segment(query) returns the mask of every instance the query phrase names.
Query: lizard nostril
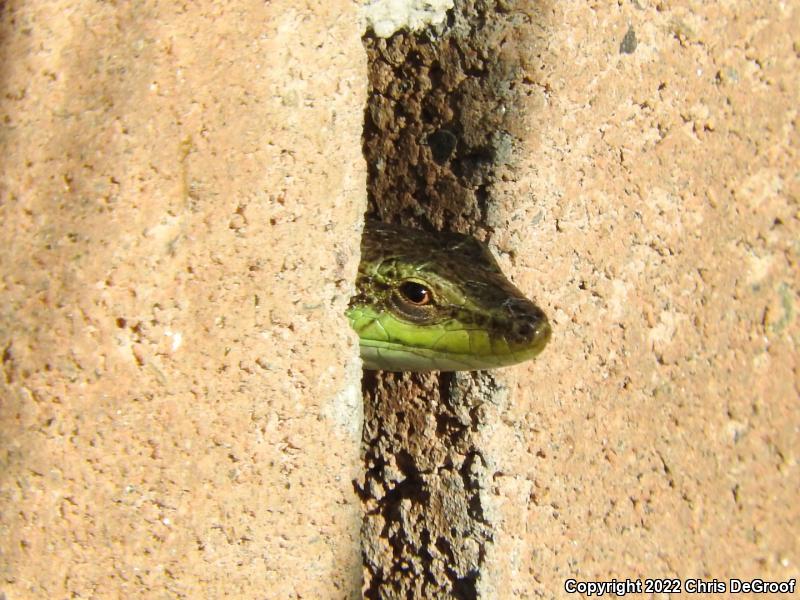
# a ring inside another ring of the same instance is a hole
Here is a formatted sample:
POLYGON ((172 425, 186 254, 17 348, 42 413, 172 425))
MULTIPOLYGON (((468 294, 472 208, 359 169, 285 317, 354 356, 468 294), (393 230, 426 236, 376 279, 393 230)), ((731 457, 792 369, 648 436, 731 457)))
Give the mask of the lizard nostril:
POLYGON ((533 328, 531 324, 529 323, 524 322, 520 324, 519 329, 519 333, 524 336, 529 336, 533 332, 533 328))

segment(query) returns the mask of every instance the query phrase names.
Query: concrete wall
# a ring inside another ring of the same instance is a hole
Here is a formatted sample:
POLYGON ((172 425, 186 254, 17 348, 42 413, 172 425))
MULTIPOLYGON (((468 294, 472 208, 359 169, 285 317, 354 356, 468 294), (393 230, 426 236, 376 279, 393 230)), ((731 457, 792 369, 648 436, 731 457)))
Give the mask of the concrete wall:
POLYGON ((0 204, 2 296, 0 334, 3 371, 0 411, 0 589, 7 598, 90 598, 349 597, 360 589, 359 513, 351 482, 357 473, 361 414, 356 343, 342 315, 352 291, 365 193, 365 169, 360 147, 365 77, 361 16, 353 2, 312 3, 280 2, 188 3, 8 2, 2 10, 2 171, 0 204))
POLYGON ((556 596, 565 579, 674 577, 786 579, 800 575, 800 464, 799 357, 800 215, 800 171, 798 118, 800 5, 784 4, 631 2, 618 4, 557 3, 548 51, 538 59, 543 75, 527 98, 532 130, 518 166, 523 175, 504 184, 497 198, 503 225, 495 240, 522 289, 534 291, 554 321, 554 339, 537 364, 512 371, 508 384, 516 398, 492 438, 498 462, 495 490, 502 531, 496 541, 501 597, 549 592, 556 596))
POLYGON ((544 308, 555 326, 551 344, 534 363, 488 373, 451 376, 381 375, 365 380, 367 469, 361 490, 368 510, 364 533, 367 597, 531 598, 565 596, 565 580, 606 581, 616 578, 788 579, 798 576, 800 554, 798 366, 798 171, 798 7, 699 3, 486 2, 462 0, 442 27, 425 34, 368 40, 371 94, 365 125, 372 211, 385 219, 474 233, 492 246, 509 276, 544 308))
MULTIPOLYGON (((412 448, 428 462, 401 461, 386 473, 401 487, 447 454, 459 477, 441 476, 436 505, 404 503, 416 520, 376 526, 378 487, 366 488, 374 445, 359 456, 362 411, 355 341, 342 315, 353 285, 367 185, 361 138, 369 72, 361 37, 366 22, 355 2, 137 3, 5 2, 0 10, 1 253, 0 258, 0 598, 329 598, 360 597, 362 580, 374 598, 376 564, 403 584, 402 564, 382 561, 402 538, 439 553, 422 565, 443 579, 407 584, 420 597, 563 598, 565 580, 665 577, 788 579, 800 575, 798 307, 800 161, 797 106, 800 8, 790 3, 542 2, 473 3, 512 34, 472 58, 510 87, 503 113, 473 113, 472 123, 499 127, 476 188, 448 178, 426 144, 403 157, 440 199, 429 203, 405 189, 369 206, 387 217, 471 231, 491 245, 508 275, 546 310, 554 326, 554 339, 536 362, 481 375, 367 377, 367 437, 405 410, 398 449, 412 448), (454 514, 475 525, 454 534, 446 527, 454 514), (363 570, 359 532, 364 508, 367 563, 363 570), (459 542, 453 547, 429 535, 442 530, 459 542)), ((470 128, 465 142, 479 148, 481 138, 470 128)), ((407 85, 394 74, 386 84, 407 85)))

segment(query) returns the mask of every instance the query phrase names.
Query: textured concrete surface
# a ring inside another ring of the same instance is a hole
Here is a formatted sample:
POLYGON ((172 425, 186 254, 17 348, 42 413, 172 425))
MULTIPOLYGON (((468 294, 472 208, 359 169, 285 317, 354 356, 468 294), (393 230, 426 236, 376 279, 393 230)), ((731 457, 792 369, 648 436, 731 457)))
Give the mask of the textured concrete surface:
MULTIPOLYGON (((507 105, 471 115, 481 129, 419 128, 408 113, 397 121, 412 130, 404 146, 387 142, 382 156, 417 173, 401 187, 373 187, 372 210, 390 218, 472 232, 492 245, 507 274, 546 309, 555 327, 552 342, 537 362, 482 375, 366 378, 366 399, 390 398, 364 432, 392 424, 398 456, 368 489, 357 465, 360 418, 354 341, 342 316, 354 275, 365 184, 361 141, 367 73, 358 9, 353 2, 213 4, 2 3, 0 228, 6 244, 0 255, 0 594, 8 599, 78 597, 338 598, 359 596, 362 570, 354 478, 367 508, 395 489, 413 491, 433 462, 452 458, 431 496, 400 497, 386 529, 375 524, 389 512, 368 515, 364 546, 381 559, 407 541, 434 552, 428 559, 463 598, 564 598, 564 580, 671 577, 787 579, 800 576, 798 307, 800 10, 796 3, 604 2, 474 2, 516 34, 469 56, 449 49, 472 77, 494 72, 494 87, 443 79, 432 69, 432 107, 449 107, 436 93, 462 82, 474 95, 512 81, 507 105), (454 515, 472 528, 447 531, 454 515), (445 532, 458 544, 440 543, 430 533, 445 532)), ((377 564, 402 581, 402 563, 368 563, 367 584, 377 564)), ((388 72, 385 83, 403 97, 408 81, 388 72)), ((414 67, 389 54, 392 69, 414 78, 414 67)), ((481 104, 450 105, 460 115, 481 104)), ((390 161, 372 163, 374 178, 390 161)))
POLYGON ((366 477, 362 491, 368 511, 364 537, 370 597, 391 597, 399 589, 416 597, 563 598, 565 580, 675 578, 787 580, 800 575, 798 359, 798 200, 800 181, 798 118, 800 9, 796 4, 592 3, 461 2, 468 20, 484 32, 494 26, 504 31, 464 44, 445 35, 370 41, 372 98, 366 128, 373 212, 387 219, 473 232, 493 246, 508 274, 546 309, 554 324, 554 340, 535 363, 477 376, 433 377, 383 375, 367 382, 366 477), (488 5, 495 15, 472 20, 488 5), (480 82, 495 78, 488 95, 480 82), (465 71, 482 81, 460 79, 465 71))
POLYGON ((500 596, 557 596, 565 579, 674 577, 787 579, 800 576, 800 432, 797 307, 800 290, 800 132, 798 128, 798 92, 800 88, 800 5, 786 4, 636 2, 610 5, 556 4, 549 50, 537 59, 538 76, 526 103, 530 127, 516 176, 498 189, 495 243, 522 289, 532 290, 554 320, 555 335, 538 363, 512 372, 508 383, 515 400, 491 437, 498 474, 494 480, 501 533, 496 537, 498 580, 503 582, 500 596), (631 30, 638 43, 630 51, 631 30))
POLYGON ((339 598, 357 596, 360 587, 359 516, 351 481, 356 476, 361 412, 355 340, 342 314, 351 293, 358 257, 359 224, 365 201, 365 170, 360 144, 366 76, 360 17, 355 3, 242 2, 219 4, 52 2, 5 2, 2 7, 2 175, 0 179, 0 225, 5 243, 0 259, 3 302, 0 306, 0 595, 4 598, 339 598))

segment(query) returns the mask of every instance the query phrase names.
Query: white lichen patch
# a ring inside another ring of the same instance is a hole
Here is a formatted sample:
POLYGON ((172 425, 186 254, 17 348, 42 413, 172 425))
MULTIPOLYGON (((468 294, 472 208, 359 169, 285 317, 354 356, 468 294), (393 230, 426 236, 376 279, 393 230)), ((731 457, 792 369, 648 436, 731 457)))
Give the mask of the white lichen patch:
POLYGON ((444 22, 447 11, 453 8, 453 0, 370 0, 364 6, 364 12, 367 22, 367 28, 372 30, 378 37, 387 38, 400 29, 407 28, 413 31, 417 31, 431 25, 438 25, 444 22))

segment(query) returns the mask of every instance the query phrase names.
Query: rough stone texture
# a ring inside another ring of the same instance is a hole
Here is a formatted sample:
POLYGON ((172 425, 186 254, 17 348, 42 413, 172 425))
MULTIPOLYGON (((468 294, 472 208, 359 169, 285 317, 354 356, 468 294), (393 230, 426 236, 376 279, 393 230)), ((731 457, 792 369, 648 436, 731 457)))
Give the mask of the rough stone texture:
MULTIPOLYGON (((562 597, 564 580, 621 577, 787 578, 799 576, 798 258, 800 10, 794 3, 637 2, 463 3, 443 27, 387 58, 370 76, 396 105, 372 113, 400 124, 374 155, 367 117, 365 152, 373 158, 372 211, 419 225, 471 231, 492 244, 508 274, 545 307, 556 328, 551 345, 536 363, 487 374, 434 377, 375 375, 365 379, 369 473, 358 481, 368 513, 365 530, 367 593, 413 582, 414 571, 383 549, 418 557, 430 593, 492 598, 562 597), (445 44, 433 54, 427 44, 475 28, 484 54, 464 54, 445 44), (453 60, 418 77, 415 68, 450 52, 453 60), (463 11, 477 11, 486 18, 471 24, 463 11), (376 589, 377 573, 391 584, 376 589)), ((365 74, 353 3, 247 3, 190 5, 17 1, 0 4, 2 146, 0 304, 0 592, 8 599, 57 597, 345 597, 360 585, 353 496, 354 434, 359 418, 345 361, 355 348, 341 316, 354 274, 363 177, 358 141, 365 74)))
POLYGON ((362 491, 366 514, 363 532, 365 560, 365 598, 396 598, 475 597, 488 543, 493 535, 484 516, 485 464, 475 441, 474 430, 484 418, 488 408, 484 395, 450 396, 454 376, 450 374, 385 374, 365 376, 365 418, 366 474, 362 491))
POLYGON ((502 11, 492 2, 461 2, 442 31, 428 31, 417 34, 399 33, 387 40, 366 36, 365 43, 370 61, 370 96, 365 117, 364 151, 369 166, 371 211, 385 220, 403 221, 423 227, 474 232, 483 239, 481 232, 498 166, 507 163, 523 124, 517 102, 529 55, 540 45, 544 16, 538 5, 527 0, 505 3, 502 11))
POLYGON ((461 2, 442 32, 367 41, 374 95, 368 107, 365 131, 372 210, 386 219, 473 232, 491 243, 507 273, 545 308, 554 325, 554 339, 537 362, 485 375, 447 378, 382 375, 366 379, 365 575, 369 597, 420 597, 553 598, 564 596, 564 581, 667 577, 787 579, 800 576, 800 466, 798 278, 800 173, 797 99, 800 88, 800 7, 792 3, 638 2, 627 3, 555 3, 548 8, 521 3, 461 2), (482 56, 460 50, 459 25, 498 34, 482 56), (487 96, 464 91, 483 84, 459 75, 464 64, 476 65, 462 73, 481 80, 498 75, 487 96), (444 543, 438 539, 444 517, 457 525, 444 543), (531 41, 502 45, 503 30, 531 41), (460 501, 479 499, 480 519, 460 501), (514 103, 497 103, 508 81, 514 103), (542 22, 526 21, 519 13, 541 13, 542 22), (501 76, 508 65, 519 65, 522 73, 501 76), (459 569, 475 564, 466 580, 459 569))
POLYGON ((554 322, 554 340, 536 364, 513 371, 508 383, 514 397, 503 425, 493 432, 491 455, 503 458, 494 481, 502 520, 496 539, 499 596, 557 597, 566 577, 588 580, 616 577, 787 578, 800 576, 800 435, 798 342, 800 147, 797 98, 800 87, 800 7, 796 4, 639 2, 619 5, 557 4, 553 20, 556 24, 537 86, 532 87, 525 106, 532 127, 516 174, 494 198, 503 223, 493 241, 523 290, 533 290, 554 322), (631 27, 638 42, 632 54, 619 51, 631 27))
POLYGON ((360 145, 366 77, 358 6, 352 2, 121 3, 15 1, 0 3, 2 54, 0 225, 6 245, 0 256, 0 356, 0 596, 7 598, 357 598, 361 584, 357 502, 351 483, 357 472, 361 411, 354 335, 342 316, 352 289, 358 257, 359 219, 365 205, 365 170, 360 145))

